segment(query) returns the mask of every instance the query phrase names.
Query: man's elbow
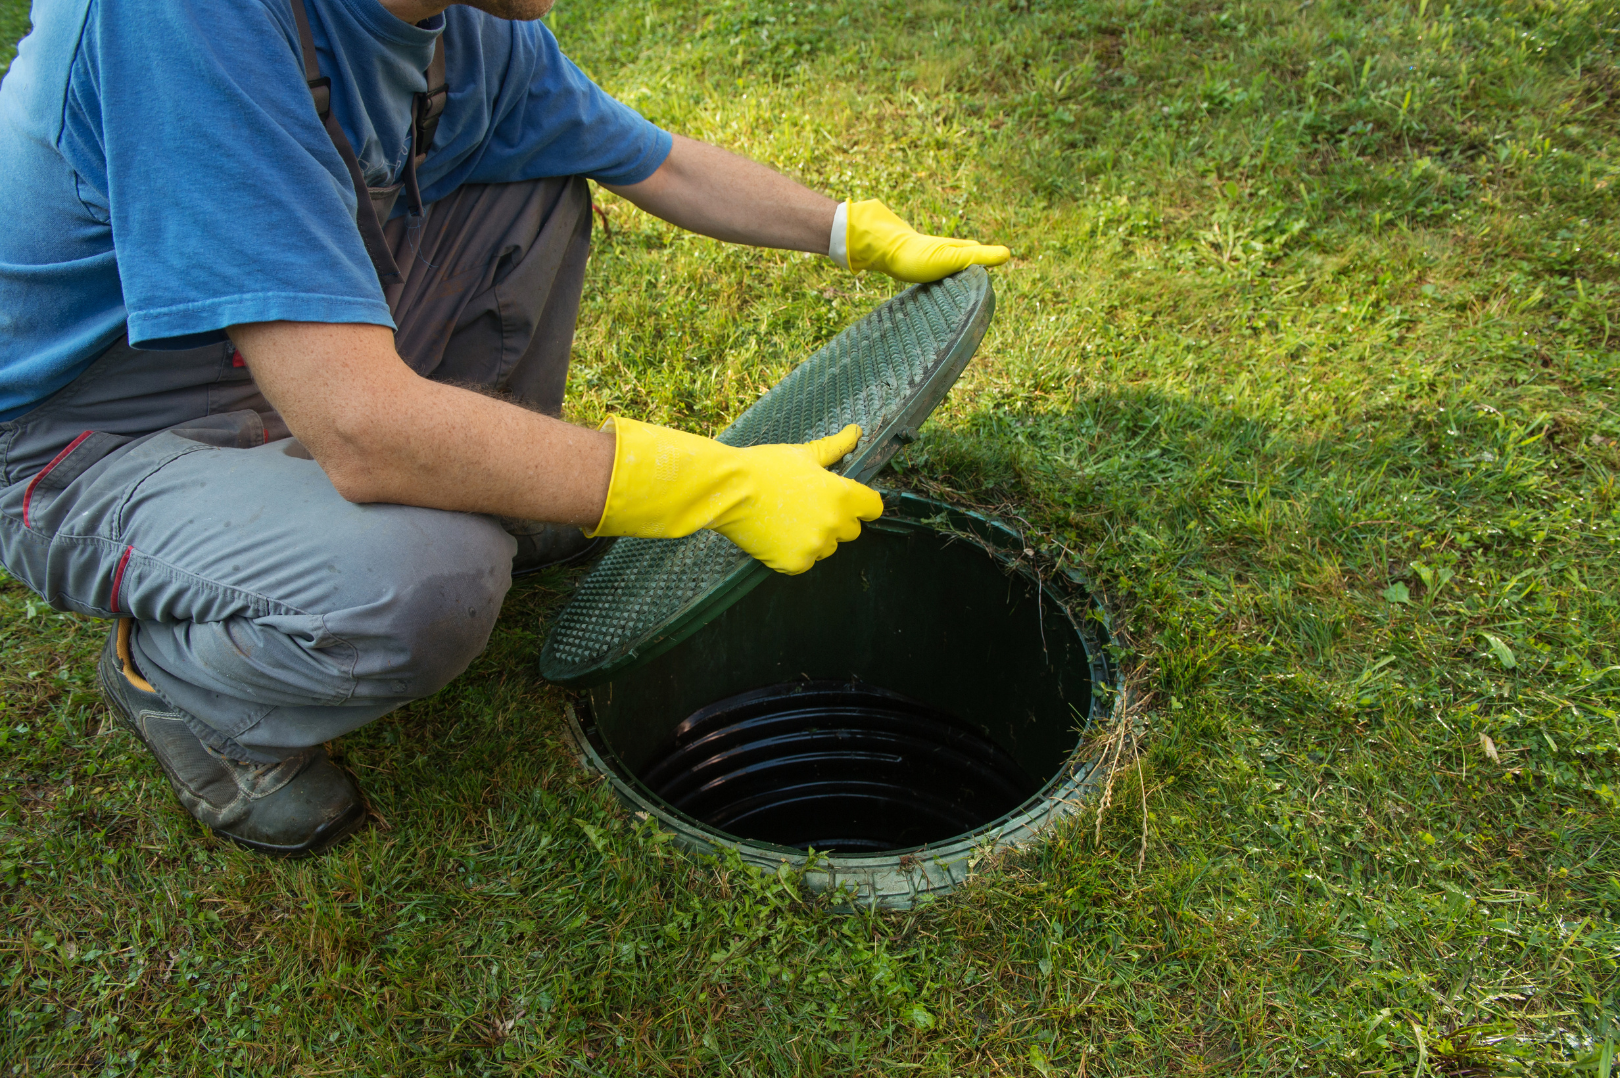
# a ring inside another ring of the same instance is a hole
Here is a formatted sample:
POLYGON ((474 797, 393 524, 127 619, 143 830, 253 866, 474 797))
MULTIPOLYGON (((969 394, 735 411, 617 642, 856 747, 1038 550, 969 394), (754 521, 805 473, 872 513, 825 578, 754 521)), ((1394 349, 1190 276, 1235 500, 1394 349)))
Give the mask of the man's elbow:
POLYGON ((373 503, 398 501, 391 496, 390 487, 374 471, 347 465, 336 467, 322 463, 322 467, 337 493, 349 503, 373 503))
POLYGON ((357 423, 335 423, 317 437, 304 440, 312 455, 340 496, 350 503, 399 502, 399 491, 388 464, 395 456, 370 430, 370 426, 362 420, 357 423))
POLYGON ((338 494, 347 501, 353 503, 369 503, 395 501, 389 497, 386 477, 364 455, 347 448, 339 450, 328 447, 312 448, 312 455, 338 494))

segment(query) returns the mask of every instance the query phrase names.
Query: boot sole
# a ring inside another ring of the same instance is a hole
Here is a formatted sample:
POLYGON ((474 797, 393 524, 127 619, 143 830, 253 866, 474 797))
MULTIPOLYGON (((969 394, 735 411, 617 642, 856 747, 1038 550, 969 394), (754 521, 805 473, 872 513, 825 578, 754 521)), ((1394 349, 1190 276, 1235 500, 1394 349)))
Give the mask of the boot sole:
POLYGON ((210 827, 214 835, 249 850, 259 853, 287 859, 305 858, 323 854, 342 841, 358 831, 369 814, 369 809, 363 802, 351 807, 338 817, 318 829, 313 839, 305 844, 293 846, 280 846, 240 838, 210 827))

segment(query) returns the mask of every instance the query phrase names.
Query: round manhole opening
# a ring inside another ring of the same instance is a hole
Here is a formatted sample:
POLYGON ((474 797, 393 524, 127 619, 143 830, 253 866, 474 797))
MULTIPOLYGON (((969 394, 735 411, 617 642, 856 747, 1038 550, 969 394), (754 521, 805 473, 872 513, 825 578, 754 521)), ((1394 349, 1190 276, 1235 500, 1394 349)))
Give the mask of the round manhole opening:
POLYGON ((755 866, 803 866, 810 887, 846 891, 857 902, 899 907, 956 886, 986 851, 1026 842, 1076 809, 1097 777, 1091 736, 1121 708, 1107 651, 1108 632, 1083 582, 1044 580, 1032 569, 1019 534, 997 522, 912 495, 890 493, 884 517, 809 573, 794 577, 773 575, 666 651, 590 690, 573 722, 585 761, 605 773, 635 810, 654 815, 690 849, 733 848, 755 866))

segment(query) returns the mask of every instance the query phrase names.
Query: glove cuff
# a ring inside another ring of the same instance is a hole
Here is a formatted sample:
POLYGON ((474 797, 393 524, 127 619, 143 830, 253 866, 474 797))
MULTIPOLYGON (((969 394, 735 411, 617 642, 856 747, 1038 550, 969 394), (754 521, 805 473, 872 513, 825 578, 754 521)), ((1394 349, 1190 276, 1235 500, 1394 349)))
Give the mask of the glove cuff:
POLYGON ((850 266, 847 252, 848 202, 844 201, 837 205, 831 230, 828 253, 828 257, 845 270, 849 270, 850 266))
POLYGON ((602 514, 596 525, 588 529, 582 528, 582 533, 588 538, 602 537, 613 509, 615 481, 620 480, 623 439, 618 429, 617 417, 610 416, 600 426, 598 430, 615 435, 615 449, 614 462, 610 475, 607 498, 605 499, 602 514))

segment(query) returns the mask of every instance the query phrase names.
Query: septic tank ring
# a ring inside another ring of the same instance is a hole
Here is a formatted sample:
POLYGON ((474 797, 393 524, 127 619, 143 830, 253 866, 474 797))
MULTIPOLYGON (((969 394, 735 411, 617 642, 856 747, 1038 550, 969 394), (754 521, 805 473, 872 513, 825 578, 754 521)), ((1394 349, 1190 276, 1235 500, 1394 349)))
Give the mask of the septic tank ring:
POLYGON ((1018 533, 985 517, 908 494, 885 493, 886 515, 808 575, 774 577, 664 656, 587 692, 567 719, 583 765, 605 776, 632 811, 653 816, 681 847, 702 853, 730 848, 756 867, 802 869, 811 890, 842 892, 861 905, 905 907, 958 886, 984 855, 1028 843, 1078 811, 1103 774, 1088 748, 1096 731, 1120 721, 1125 705, 1107 649, 1111 635, 1084 584, 1062 589, 1030 571, 1018 533), (920 805, 890 812, 909 775, 920 805), (826 839, 836 850, 814 853, 804 850, 806 836, 826 839), (926 834, 926 841, 877 851, 872 846, 926 834), (825 634, 816 619, 847 627, 844 637, 825 634), (959 814, 986 815, 965 831, 959 814), (1022 775, 1034 789, 1011 796, 1022 775), (972 659, 993 670, 974 675, 972 659), (847 630, 851 616, 866 624, 847 630))
MULTIPOLYGON (((1074 811, 1100 768, 1082 748, 1086 734, 1120 708, 1107 655, 1108 631, 1091 612, 1090 596, 1065 597, 1023 565, 1020 535, 985 518, 911 495, 890 495, 885 514, 829 559, 797 578, 773 574, 720 535, 705 531, 677 540, 620 539, 593 567, 549 627, 538 665, 547 680, 586 692, 585 709, 568 713, 584 761, 604 773, 632 808, 655 817, 685 846, 699 851, 731 848, 759 867, 801 866, 811 887, 850 891, 860 903, 901 907, 959 884, 982 852, 1021 843, 1074 811)), ((732 446, 804 442, 859 423, 864 438, 839 472, 867 483, 943 399, 984 336, 996 304, 987 272, 971 267, 945 279, 908 288, 838 334, 739 416, 717 439, 732 446)))

